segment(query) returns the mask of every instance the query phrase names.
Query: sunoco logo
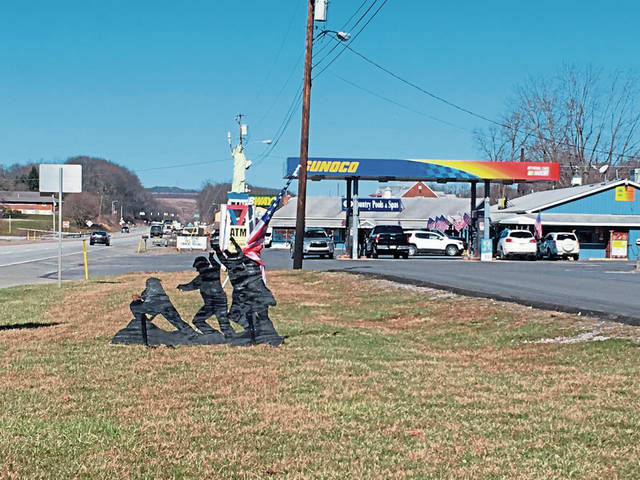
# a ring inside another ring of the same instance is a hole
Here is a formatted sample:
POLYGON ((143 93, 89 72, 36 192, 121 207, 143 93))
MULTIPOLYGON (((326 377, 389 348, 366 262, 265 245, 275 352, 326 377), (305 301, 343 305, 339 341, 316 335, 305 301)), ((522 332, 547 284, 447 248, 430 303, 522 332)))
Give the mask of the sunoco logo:
POLYGON ((357 161, 310 161, 307 170, 310 172, 335 173, 354 173, 358 170, 359 162, 357 161))

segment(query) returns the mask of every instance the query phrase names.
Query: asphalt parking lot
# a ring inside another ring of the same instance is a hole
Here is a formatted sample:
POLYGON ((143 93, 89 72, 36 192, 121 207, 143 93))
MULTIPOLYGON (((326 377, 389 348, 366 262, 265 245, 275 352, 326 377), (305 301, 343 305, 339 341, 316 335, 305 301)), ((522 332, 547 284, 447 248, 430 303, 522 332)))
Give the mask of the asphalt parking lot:
MULTIPOLYGON (((407 283, 446 289, 461 294, 486 297, 515 302, 531 306, 591 315, 640 325, 640 273, 635 272, 635 262, 621 261, 504 260, 488 262, 470 261, 460 257, 420 256, 404 260, 385 257, 377 259, 347 260, 331 260, 306 258, 303 263, 303 269, 338 270, 377 276, 407 283)), ((269 268, 290 268, 291 262, 288 251, 267 250, 263 256, 269 268)))

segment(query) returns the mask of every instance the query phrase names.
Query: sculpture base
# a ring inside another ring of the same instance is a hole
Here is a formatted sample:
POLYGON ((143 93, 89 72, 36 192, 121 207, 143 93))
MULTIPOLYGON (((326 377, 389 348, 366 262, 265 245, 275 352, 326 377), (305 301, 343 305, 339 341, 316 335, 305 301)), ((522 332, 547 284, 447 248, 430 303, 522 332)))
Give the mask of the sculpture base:
MULTIPOLYGON (((220 345, 225 344, 235 346, 247 346, 259 344, 267 344, 273 346, 280 346, 284 341, 283 337, 276 334, 257 335, 252 339, 250 331, 244 330, 227 337, 220 333, 201 334, 192 329, 167 331, 159 328, 147 319, 146 323, 147 337, 147 345, 152 346, 164 345, 168 346, 185 345, 220 345)), ((111 339, 110 344, 131 345, 144 345, 140 321, 133 319, 111 339)))

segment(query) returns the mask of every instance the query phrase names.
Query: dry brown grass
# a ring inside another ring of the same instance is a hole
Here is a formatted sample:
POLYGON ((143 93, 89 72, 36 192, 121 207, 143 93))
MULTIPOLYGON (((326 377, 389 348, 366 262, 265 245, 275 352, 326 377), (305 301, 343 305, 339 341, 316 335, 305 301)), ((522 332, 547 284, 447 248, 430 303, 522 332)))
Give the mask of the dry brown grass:
MULTIPOLYGON (((43 321, 60 325, 26 330, 5 330, 0 335, 0 394, 6 408, 0 414, 0 478, 396 478, 633 478, 640 473, 636 398, 640 392, 638 328, 484 299, 471 299, 436 290, 410 287, 345 274, 269 272, 269 284, 280 304, 270 312, 278 329, 288 337, 284 347, 231 348, 224 346, 167 348, 108 346, 108 339, 130 320, 129 299, 144 288, 144 275, 121 275, 103 283, 74 284, 65 290, 64 299, 43 305, 43 321), (615 340, 571 344, 536 343, 539 339, 574 336, 585 331, 598 331, 615 340)), ((179 293, 174 286, 192 279, 192 272, 157 274, 182 317, 188 321, 199 307, 199 293, 179 293)))

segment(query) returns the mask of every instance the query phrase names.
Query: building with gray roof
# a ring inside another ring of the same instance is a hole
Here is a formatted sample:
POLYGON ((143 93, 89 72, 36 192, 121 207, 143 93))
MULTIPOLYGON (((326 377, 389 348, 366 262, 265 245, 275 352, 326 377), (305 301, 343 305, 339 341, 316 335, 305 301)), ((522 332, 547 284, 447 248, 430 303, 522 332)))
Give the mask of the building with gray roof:
POLYGON ((536 192, 508 201, 505 209, 500 209, 496 206, 491 206, 491 222, 496 231, 506 228, 533 228, 539 213, 544 234, 561 231, 576 232, 581 243, 581 258, 604 258, 610 255, 613 238, 619 243, 625 237, 628 259, 638 259, 640 252, 640 184, 630 180, 623 179, 593 184, 536 192))

